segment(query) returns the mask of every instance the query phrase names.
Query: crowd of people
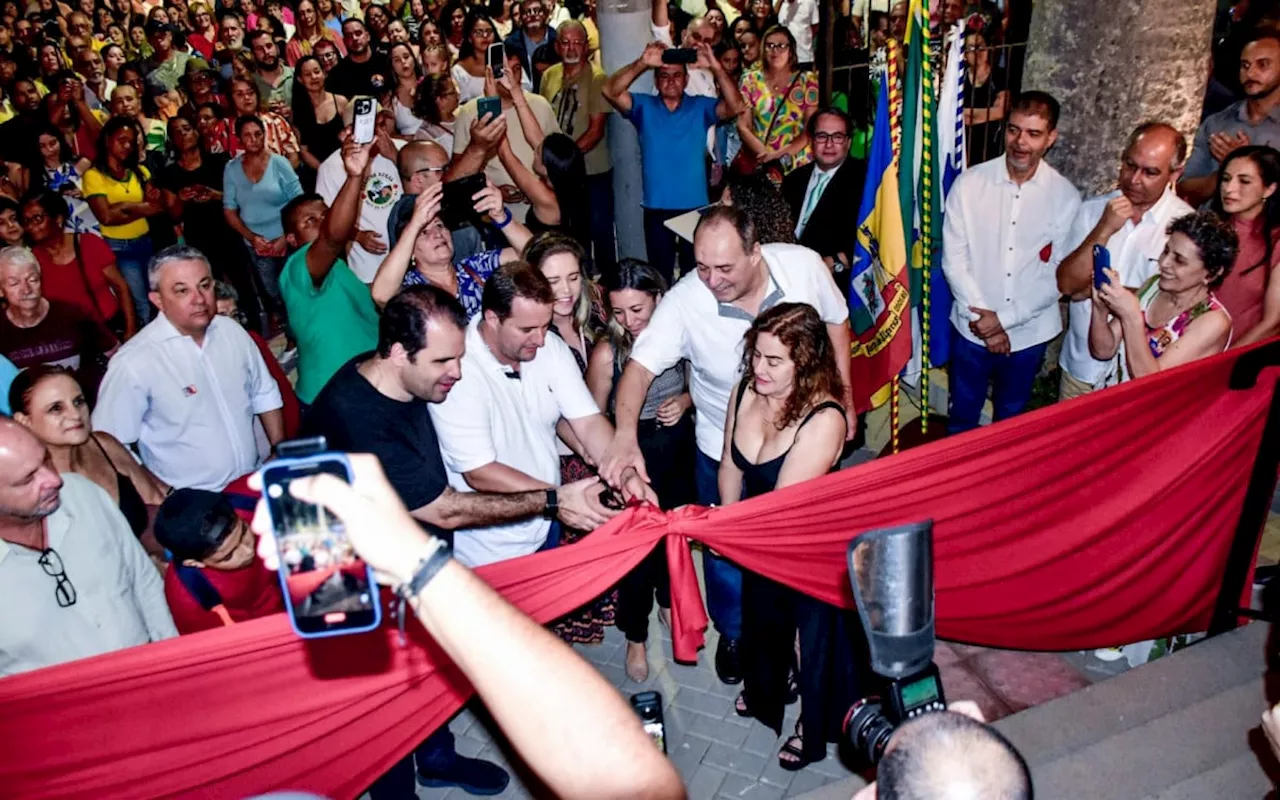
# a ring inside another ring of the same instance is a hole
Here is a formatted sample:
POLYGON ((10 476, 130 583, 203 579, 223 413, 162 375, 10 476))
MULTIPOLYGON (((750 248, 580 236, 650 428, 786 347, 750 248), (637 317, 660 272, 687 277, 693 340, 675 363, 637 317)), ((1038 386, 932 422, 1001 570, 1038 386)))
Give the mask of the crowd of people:
MULTIPOLYGON (((832 472, 863 433, 851 400, 849 279, 855 217, 866 179, 856 110, 822 103, 813 67, 818 8, 812 0, 713 2, 699 15, 657 2, 642 56, 609 76, 602 72, 594 4, 545 0, 342 2, 327 0, 147 3, 43 0, 35 11, 0 2, 0 151, 9 167, 0 187, 0 373, 11 418, 0 419, 0 576, 21 590, 0 605, 0 676, 280 612, 280 590, 223 493, 293 437, 323 435, 332 449, 375 455, 408 515, 470 568, 573 544, 616 516, 624 503, 729 505, 832 472), (646 261, 618 256, 607 123, 614 112, 639 134, 646 261), (373 141, 355 141, 357 99, 377 101, 373 141)), ((995 421, 1024 412, 1069 300, 1059 388, 1063 400, 1280 334, 1280 151, 1280 34, 1261 28, 1242 40, 1239 101, 1206 120, 1191 149, 1177 129, 1159 120, 1138 125, 1119 153, 1116 190, 1087 199, 1044 159, 1058 139, 1059 102, 1041 91, 1010 92, 994 79, 983 35, 1000 20, 984 5, 945 2, 934 22, 972 37, 967 79, 986 105, 969 113, 969 164, 946 200, 941 263, 956 302, 951 317, 950 432, 978 427, 989 395, 995 421), (1095 276, 1094 246, 1108 250, 1110 268, 1095 276)), ((822 759, 859 687, 858 626, 843 613, 706 551, 702 560, 720 680, 744 686, 734 710, 781 732, 784 704, 801 700, 800 719, 778 757, 791 770, 822 759)), ((662 545, 610 591, 551 626, 565 642, 597 643, 610 623, 626 634, 626 675, 641 682, 650 674, 649 615, 670 619, 662 545)), ((415 781, 489 795, 509 781, 500 766, 458 754, 446 725, 371 789, 373 798, 410 796, 415 781)), ((898 5, 865 33, 871 60, 906 23, 898 5)))

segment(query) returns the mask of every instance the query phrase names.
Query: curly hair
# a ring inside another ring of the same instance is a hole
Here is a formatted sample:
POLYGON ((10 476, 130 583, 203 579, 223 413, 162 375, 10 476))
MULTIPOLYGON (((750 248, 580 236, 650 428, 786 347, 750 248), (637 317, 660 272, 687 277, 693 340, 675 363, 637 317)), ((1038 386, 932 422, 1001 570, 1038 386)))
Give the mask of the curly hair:
POLYGON ((756 241, 760 244, 780 243, 795 244, 795 223, 791 215, 790 208, 777 186, 764 173, 754 173, 746 175, 731 174, 727 185, 732 205, 742 210, 752 222, 756 233, 756 241))
POLYGON ((1197 248, 1208 277, 1208 285, 1210 289, 1218 287, 1231 269, 1237 255, 1239 243, 1233 225, 1212 211, 1198 211, 1174 220, 1167 228, 1168 234, 1180 233, 1190 238, 1197 248))
POLYGON ((756 319, 746 334, 742 365, 743 382, 754 392, 755 376, 753 362, 759 335, 765 332, 773 335, 786 347, 794 365, 794 375, 791 393, 784 406, 781 417, 774 425, 780 431, 797 421, 800 416, 827 396, 840 398, 842 390, 842 383, 833 349, 824 323, 812 306, 802 303, 781 303, 767 310, 756 319))

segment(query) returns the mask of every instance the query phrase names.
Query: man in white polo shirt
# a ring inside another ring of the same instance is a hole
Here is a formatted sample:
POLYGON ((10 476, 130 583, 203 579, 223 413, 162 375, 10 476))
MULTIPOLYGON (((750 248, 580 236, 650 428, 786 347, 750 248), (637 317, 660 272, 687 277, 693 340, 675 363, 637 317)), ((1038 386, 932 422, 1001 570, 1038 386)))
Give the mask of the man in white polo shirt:
MULTIPOLYGON (((758 314, 783 301, 812 304, 826 324, 843 380, 849 439, 856 433, 856 416, 849 396, 850 342, 847 305, 825 264, 814 251, 795 245, 758 245, 753 224, 741 209, 716 205, 701 218, 693 239, 697 272, 686 275, 662 298, 646 330, 638 337, 617 388, 615 406, 616 436, 604 459, 599 460, 601 477, 615 486, 632 468, 647 476, 635 435, 639 413, 653 377, 686 358, 692 366, 690 391, 697 414, 695 432, 698 450, 695 472, 699 504, 719 504, 718 474, 729 394, 739 377, 744 335, 758 314)), ((726 684, 741 681, 736 644, 741 634, 741 572, 737 566, 708 552, 704 560, 708 611, 720 635, 716 658, 717 673, 726 684)))
POLYGON ((1123 285, 1134 290, 1158 271, 1157 261, 1168 239, 1168 224, 1193 210, 1173 192, 1186 158, 1187 146, 1183 135, 1167 123, 1152 122, 1139 125, 1131 134, 1122 157, 1117 190, 1084 201, 1076 216, 1068 242, 1076 248, 1057 266, 1058 289, 1071 298, 1068 333, 1064 341, 1061 356, 1060 400, 1072 399, 1103 387, 1107 376, 1116 374, 1110 362, 1093 359, 1088 342, 1091 308, 1090 295, 1093 279, 1093 246, 1102 244, 1109 251, 1111 266, 1120 274, 1123 285))
POLYGON ((200 250, 181 245, 166 248, 153 256, 148 269, 150 299, 161 312, 112 358, 100 389, 92 424, 128 445, 137 444, 143 463, 169 486, 220 491, 237 478, 255 470, 261 463, 253 422, 257 416, 272 448, 283 438, 282 400, 279 390, 253 340, 235 320, 215 314, 214 284, 209 263, 200 250))
MULTIPOLYGON (((583 455, 597 464, 613 437, 613 427, 594 402, 568 346, 556 336, 548 336, 555 294, 543 274, 523 263, 513 263, 494 272, 485 284, 481 313, 468 324, 461 376, 443 402, 429 407, 452 488, 464 492, 525 492, 539 489, 548 491, 545 516, 472 530, 455 537, 455 556, 469 568, 527 555, 558 543, 552 520, 558 510, 556 491, 561 479, 556 427, 563 418, 585 451, 583 455)), ((586 522, 595 528, 615 514, 595 498, 588 505, 586 522)), ((633 470, 623 477, 629 495, 657 501, 633 470)))

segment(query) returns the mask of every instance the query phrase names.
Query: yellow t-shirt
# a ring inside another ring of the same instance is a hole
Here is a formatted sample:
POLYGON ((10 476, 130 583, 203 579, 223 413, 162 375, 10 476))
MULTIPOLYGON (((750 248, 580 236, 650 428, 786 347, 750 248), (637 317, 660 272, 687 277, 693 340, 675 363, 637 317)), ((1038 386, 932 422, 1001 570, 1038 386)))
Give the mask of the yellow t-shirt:
MULTIPOLYGON (((145 202, 143 180, 150 180, 150 174, 146 167, 139 166, 136 171, 130 171, 126 181, 120 181, 94 167, 88 170, 83 178, 83 192, 86 198, 97 196, 105 197, 109 203, 138 203, 145 202), (138 176, 141 172, 142 181, 138 176)), ((141 218, 121 225, 101 225, 101 232, 104 237, 126 240, 139 238, 148 234, 149 226, 146 218, 141 218)))

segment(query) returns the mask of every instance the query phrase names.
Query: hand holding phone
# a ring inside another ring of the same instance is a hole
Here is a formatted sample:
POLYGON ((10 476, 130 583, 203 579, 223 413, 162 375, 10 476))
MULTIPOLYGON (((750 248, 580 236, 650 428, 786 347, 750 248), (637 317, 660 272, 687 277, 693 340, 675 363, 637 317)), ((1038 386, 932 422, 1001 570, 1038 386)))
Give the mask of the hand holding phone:
POLYGON ((477 118, 483 120, 487 115, 491 115, 491 120, 502 117, 502 111, 501 98, 494 96, 482 96, 477 101, 477 118))
POLYGON ((374 140, 376 131, 377 107, 375 100, 369 97, 360 97, 355 100, 354 127, 352 140, 357 144, 368 144, 374 140))
POLYGON ((501 41, 488 46, 486 53, 486 62, 490 69, 495 80, 499 79, 503 76, 505 68, 505 46, 501 41))
POLYGON ((1093 250, 1093 266, 1094 276, 1093 280, 1095 289, 1107 284, 1111 284, 1111 280, 1106 274, 1106 270, 1110 269, 1111 265, 1109 251, 1106 247, 1099 245, 1094 245, 1093 250))
POLYGON ((698 55, 696 50, 692 48, 668 48, 662 52, 662 62, 665 64, 677 64, 692 65, 696 63, 698 59, 698 55))

